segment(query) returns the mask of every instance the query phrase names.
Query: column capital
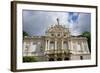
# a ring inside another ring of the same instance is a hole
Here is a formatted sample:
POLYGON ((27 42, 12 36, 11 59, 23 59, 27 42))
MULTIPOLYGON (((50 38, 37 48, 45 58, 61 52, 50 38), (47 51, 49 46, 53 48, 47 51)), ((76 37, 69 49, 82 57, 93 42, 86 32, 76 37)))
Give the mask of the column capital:
POLYGON ((56 37, 54 40, 57 41, 56 37))

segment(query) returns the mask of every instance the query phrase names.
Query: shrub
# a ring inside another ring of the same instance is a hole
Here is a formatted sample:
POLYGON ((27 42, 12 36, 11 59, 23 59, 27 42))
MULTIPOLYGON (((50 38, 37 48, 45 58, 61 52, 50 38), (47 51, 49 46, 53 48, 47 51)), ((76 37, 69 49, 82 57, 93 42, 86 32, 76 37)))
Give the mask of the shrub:
POLYGON ((23 62, 37 62, 36 58, 32 56, 27 56, 23 57, 23 62))

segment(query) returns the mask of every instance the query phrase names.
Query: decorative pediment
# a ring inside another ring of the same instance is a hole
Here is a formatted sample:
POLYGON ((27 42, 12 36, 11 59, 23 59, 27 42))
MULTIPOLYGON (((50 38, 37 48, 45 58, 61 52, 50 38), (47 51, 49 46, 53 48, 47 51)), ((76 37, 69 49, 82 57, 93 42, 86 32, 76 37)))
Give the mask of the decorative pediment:
POLYGON ((47 33, 55 33, 59 32, 64 33, 69 33, 69 28, 65 28, 65 26, 61 25, 54 25, 56 26, 51 26, 47 31, 47 33))
POLYGON ((51 27, 47 30, 48 34, 50 31, 51 33, 56 32, 69 32, 69 29, 64 26, 65 25, 60 25, 59 20, 57 17, 57 24, 53 26, 52 24, 51 27))

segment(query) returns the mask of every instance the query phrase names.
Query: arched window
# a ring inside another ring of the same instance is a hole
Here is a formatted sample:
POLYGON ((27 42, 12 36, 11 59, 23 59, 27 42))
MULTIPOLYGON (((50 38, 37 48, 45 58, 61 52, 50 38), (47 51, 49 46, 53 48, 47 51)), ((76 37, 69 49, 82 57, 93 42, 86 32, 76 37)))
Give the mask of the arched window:
POLYGON ((52 36, 54 36, 53 32, 51 35, 52 36))
POLYGON ((60 36, 60 34, 57 35, 60 36))
POLYGON ((63 35, 66 36, 66 34, 63 35))
POLYGON ((54 61, 54 58, 49 58, 49 61, 54 61))

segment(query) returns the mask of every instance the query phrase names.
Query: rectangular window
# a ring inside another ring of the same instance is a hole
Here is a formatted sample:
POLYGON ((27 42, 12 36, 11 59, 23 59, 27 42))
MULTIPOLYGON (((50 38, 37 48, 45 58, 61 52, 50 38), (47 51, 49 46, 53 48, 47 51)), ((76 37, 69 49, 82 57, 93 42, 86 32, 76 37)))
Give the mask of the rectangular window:
POLYGON ((89 50, 87 43, 84 43, 84 50, 87 54, 88 52, 88 48, 89 50))
POLYGON ((69 49, 67 47, 67 43, 64 42, 63 47, 65 49, 69 49))
POLYGON ((78 42, 77 45, 77 51, 81 51, 81 42, 78 42))
POLYGON ((50 49, 54 49, 54 42, 50 42, 50 49))

